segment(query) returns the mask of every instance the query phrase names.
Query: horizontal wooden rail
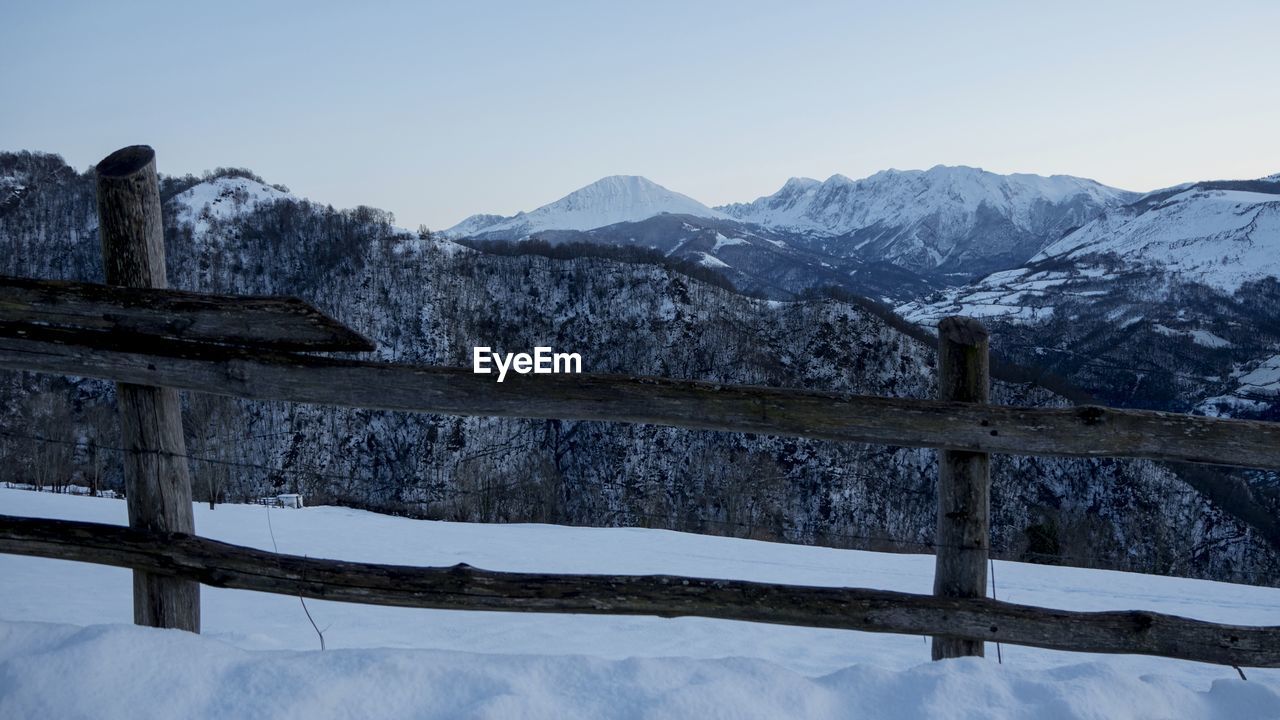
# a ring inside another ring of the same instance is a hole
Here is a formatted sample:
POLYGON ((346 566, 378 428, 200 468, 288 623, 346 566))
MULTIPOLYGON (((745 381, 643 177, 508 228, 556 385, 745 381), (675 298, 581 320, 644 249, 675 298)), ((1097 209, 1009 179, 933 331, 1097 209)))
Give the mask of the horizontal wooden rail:
POLYGON ((94 333, 134 335, 140 344, 154 338, 208 342, 291 351, 367 351, 375 349, 370 341, 298 298, 206 294, 168 289, 130 288, 79 282, 44 280, 0 276, 0 323, 82 329, 91 343, 94 333))
POLYGON ((35 331, 25 328, 23 337, 0 337, 0 368, 83 376, 247 398, 401 411, 463 415, 569 419, 661 424, 688 428, 993 453, 1086 457, 1124 457, 1280 469, 1280 423, 1210 418, 1171 413, 1082 406, 1067 408, 1030 408, 918 399, 873 397, 821 392, 613 375, 509 375, 504 383, 460 368, 421 367, 239 349, 202 344, 153 342, 140 349, 129 340, 103 336, 96 347, 85 346, 79 333, 49 327, 35 331))
POLYGON ((103 564, 198 581, 207 585, 354 603, 457 610, 704 617, 800 626, 951 637, 1016 644, 1066 651, 1153 655, 1227 665, 1262 667, 1280 666, 1280 628, 1224 625, 1146 611, 1078 612, 1032 607, 979 598, 947 598, 868 589, 815 587, 658 575, 582 575, 494 572, 463 565, 433 568, 358 563, 276 554, 188 535, 155 533, 121 526, 0 515, 0 552, 103 564))

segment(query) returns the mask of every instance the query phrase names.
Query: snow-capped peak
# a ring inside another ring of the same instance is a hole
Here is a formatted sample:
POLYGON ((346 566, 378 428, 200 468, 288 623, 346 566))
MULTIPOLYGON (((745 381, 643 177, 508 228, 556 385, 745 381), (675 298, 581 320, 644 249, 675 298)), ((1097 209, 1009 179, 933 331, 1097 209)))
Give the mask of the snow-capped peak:
POLYGON ((451 237, 471 234, 518 239, 539 231, 552 230, 589 230, 623 222, 636 222, 665 213, 723 219, 727 216, 687 196, 670 190, 641 176, 617 175, 603 178, 537 209, 487 224, 476 222, 474 216, 445 231, 451 237))

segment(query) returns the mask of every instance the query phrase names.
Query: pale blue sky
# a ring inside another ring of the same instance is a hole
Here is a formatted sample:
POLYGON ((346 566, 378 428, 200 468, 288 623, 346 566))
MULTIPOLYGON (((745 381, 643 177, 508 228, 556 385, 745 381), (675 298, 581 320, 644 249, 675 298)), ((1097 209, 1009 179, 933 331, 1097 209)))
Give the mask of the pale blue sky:
POLYGON ((476 211, 509 213, 543 204, 606 174, 640 174, 712 205, 772 193, 790 176, 866 175, 881 169, 964 163, 1000 172, 1067 173, 1139 191, 1195 179, 1255 177, 1280 171, 1280 2, 880 2, 418 2, 0 2, 0 148, 57 151, 80 170, 122 145, 147 142, 157 149, 161 171, 176 174, 227 165, 245 166, 299 194, 337 206, 372 205, 393 211, 403 226, 445 227, 476 211))

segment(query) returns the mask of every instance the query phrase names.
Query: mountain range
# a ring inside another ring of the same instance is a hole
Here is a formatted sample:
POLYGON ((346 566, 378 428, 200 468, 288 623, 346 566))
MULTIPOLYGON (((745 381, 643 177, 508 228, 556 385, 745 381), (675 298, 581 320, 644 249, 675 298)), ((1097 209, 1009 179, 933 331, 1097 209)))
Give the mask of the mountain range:
POLYGON ((640 244, 734 271, 744 289, 783 299, 821 283, 885 298, 916 296, 921 288, 971 278, 1021 262, 1045 246, 1105 211, 1131 201, 1138 195, 1070 176, 1000 175, 975 168, 938 166, 926 171, 884 171, 858 181, 837 174, 824 181, 793 177, 776 193, 748 202, 712 208, 642 178, 623 176, 606 177, 545 206, 510 217, 477 214, 444 231, 448 237, 511 241, 534 239, 640 244), (885 264, 894 266, 896 283, 868 286, 868 278, 886 271, 885 264), (698 237, 713 238, 711 247, 684 244, 698 237), (681 216, 681 225, 652 222, 664 216, 681 216), (744 242, 714 242, 716 235, 744 242), (760 268, 773 268, 774 275, 762 275, 760 268), (725 254, 723 249, 747 244, 725 254))

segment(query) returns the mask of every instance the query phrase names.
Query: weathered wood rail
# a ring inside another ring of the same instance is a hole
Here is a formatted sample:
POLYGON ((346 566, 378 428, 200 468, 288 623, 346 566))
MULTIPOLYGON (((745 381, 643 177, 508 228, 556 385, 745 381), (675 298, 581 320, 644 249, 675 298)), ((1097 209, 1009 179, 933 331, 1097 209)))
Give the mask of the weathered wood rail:
POLYGON ((1141 611, 1081 613, 1001 603, 984 597, 989 538, 990 453, 1078 457, 1121 457, 1280 469, 1280 424, 1099 407, 1037 408, 988 405, 988 335, 976 320, 951 317, 940 326, 939 400, 879 397, 617 375, 515 375, 500 383, 462 368, 422 367, 317 356, 304 352, 371 350, 369 341, 300 301, 277 298, 239 298, 166 290, 154 156, 149 147, 131 147, 113 154, 97 167, 106 278, 119 287, 0 277, 0 368, 99 378, 118 382, 130 527, 0 516, 0 552, 100 563, 135 569, 135 622, 199 631, 198 583, 340 601, 454 609, 703 617, 934 636, 934 659, 981 654, 986 641, 1086 652, 1147 654, 1240 666, 1280 666, 1280 627, 1239 627, 1141 611), (308 559, 229 545, 195 537, 176 390, 267 400, 428 413, 662 424, 685 428, 941 449, 934 596, 848 588, 820 588, 666 576, 613 576, 498 573, 468 567, 418 568, 308 559))
POLYGON ((466 368, 429 367, 272 352, 197 343, 166 342, 159 338, 141 345, 133 338, 108 335, 87 337, 82 332, 60 328, 11 325, 0 330, 0 367, 149 384, 241 398, 441 414, 566 419, 662 424, 688 428, 991 453, 1079 457, 1124 457, 1280 469, 1280 423, 1213 418, 1163 412, 1088 406, 1041 408, 973 404, 968 402, 865 396, 795 389, 741 386, 660 378, 594 374, 509 376, 501 385, 466 368))
POLYGON ((336 351, 361 352, 375 349, 370 341, 301 300, 291 297, 223 295, 156 288, 127 288, 83 282, 44 280, 0 276, 0 325, 11 326, 14 333, 24 326, 69 328, 83 334, 85 342, 92 344, 95 333, 123 342, 132 337, 141 342, 164 340, 214 343, 286 351, 336 351))
POLYGON ((1067 651, 1153 655, 1222 664, 1261 667, 1280 667, 1280 627, 1248 627, 1213 623, 1148 611, 1080 612, 1039 608, 980 598, 951 598, 870 589, 803 586, 661 575, 605 575, 496 572, 467 566, 421 567, 346 562, 273 553, 188 535, 155 533, 126 527, 79 522, 0 516, 0 552, 103 564, 196 581, 206 585, 353 603, 440 609, 518 612, 641 615, 668 617, 694 616, 799 626, 940 636, 978 643, 993 641, 1067 651))

